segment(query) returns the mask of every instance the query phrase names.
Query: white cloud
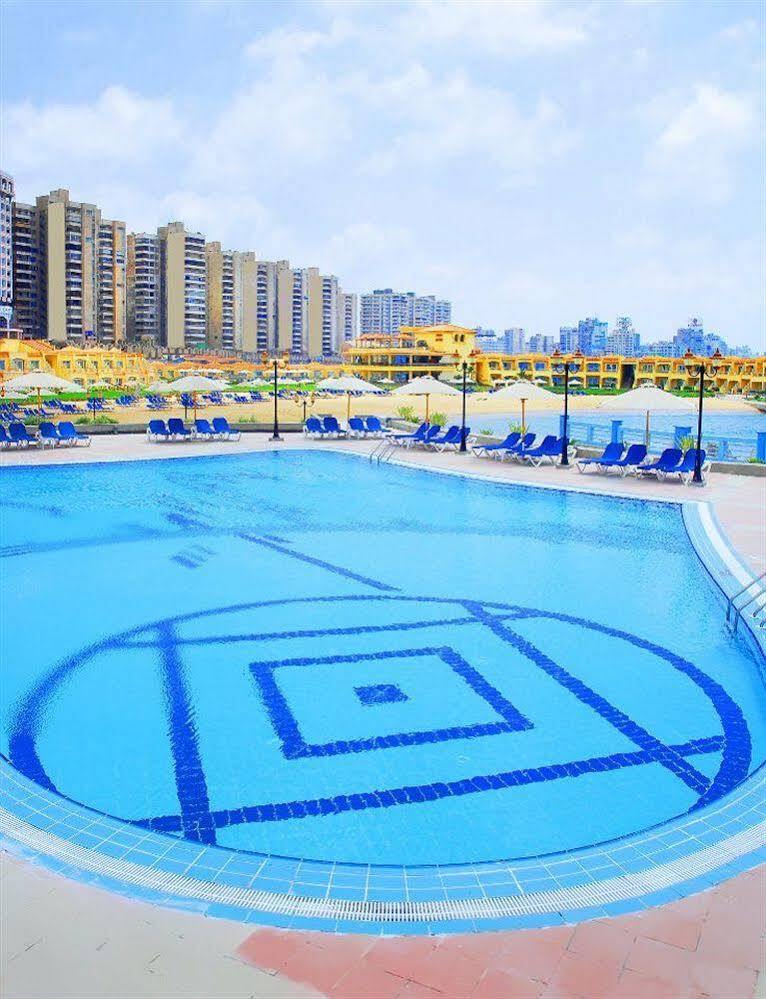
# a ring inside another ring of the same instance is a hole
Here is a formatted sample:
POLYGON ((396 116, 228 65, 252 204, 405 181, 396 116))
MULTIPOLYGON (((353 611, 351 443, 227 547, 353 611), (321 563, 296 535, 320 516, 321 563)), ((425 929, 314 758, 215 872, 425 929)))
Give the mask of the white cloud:
POLYGON ((588 36, 589 7, 570 3, 561 5, 542 0, 416 0, 407 6, 396 22, 396 35, 414 46, 440 46, 448 42, 457 42, 462 46, 505 57, 515 54, 555 52, 583 43, 588 36))
POLYGON ((148 161, 155 158, 170 144, 178 142, 182 134, 182 125, 170 101, 162 98, 146 98, 122 87, 112 86, 105 89, 93 103, 35 105, 28 102, 6 106, 3 110, 3 139, 4 155, 16 171, 33 173, 41 169, 55 167, 65 176, 80 162, 93 162, 95 167, 105 162, 122 163, 148 161))
POLYGON ((675 194, 699 196, 704 200, 723 201, 733 190, 737 156, 756 141, 761 128, 756 99, 750 94, 727 91, 710 84, 697 84, 691 96, 681 103, 662 100, 649 109, 650 117, 656 120, 660 127, 659 133, 648 149, 645 158, 644 192, 652 195, 675 194))

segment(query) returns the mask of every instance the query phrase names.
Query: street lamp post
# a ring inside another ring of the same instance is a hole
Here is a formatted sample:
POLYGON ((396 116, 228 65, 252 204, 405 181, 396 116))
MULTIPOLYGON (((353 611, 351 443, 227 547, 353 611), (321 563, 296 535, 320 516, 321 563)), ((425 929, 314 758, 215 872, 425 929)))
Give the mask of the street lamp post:
POLYGON ((562 454, 560 464, 563 466, 569 466, 568 455, 568 398, 570 362, 563 362, 564 376, 564 412, 562 442, 562 454))
MULTIPOLYGON (((701 456, 703 413, 704 390, 705 376, 708 370, 704 362, 699 365, 698 376, 699 374, 698 400, 698 416, 697 439, 694 472, 692 478, 692 482, 696 485, 703 485, 701 466, 701 456)), ((714 376, 718 368, 711 366, 709 372, 714 376)))
POLYGON ((282 441, 279 431, 278 412, 278 359, 274 357, 273 364, 273 381, 274 397, 273 430, 272 435, 270 438, 271 441, 282 441))
POLYGON ((461 439, 459 449, 460 453, 466 453, 467 449, 466 442, 466 405, 467 383, 467 373, 468 365, 467 361, 463 360, 462 365, 462 414, 461 439))

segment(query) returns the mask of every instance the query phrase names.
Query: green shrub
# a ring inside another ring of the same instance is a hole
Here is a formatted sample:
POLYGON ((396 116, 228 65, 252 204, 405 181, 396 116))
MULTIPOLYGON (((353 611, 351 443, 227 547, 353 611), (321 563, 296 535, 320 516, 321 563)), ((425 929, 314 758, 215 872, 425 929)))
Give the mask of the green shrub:
POLYGON ((685 436, 680 437, 677 445, 682 451, 686 451, 696 446, 696 442, 694 437, 687 435, 683 435, 685 436))
POLYGON ((415 410, 413 406, 405 405, 399 407, 396 411, 397 415, 403 420, 410 422, 416 422, 417 419, 415 410))
POLYGON ((120 422, 117 419, 105 414, 97 414, 95 417, 91 416, 81 416, 74 421, 78 424, 103 425, 116 425, 120 422))
POLYGON ((444 427, 447 422, 447 417, 445 413, 438 412, 430 413, 430 423, 432 426, 435 425, 440 427, 444 427))

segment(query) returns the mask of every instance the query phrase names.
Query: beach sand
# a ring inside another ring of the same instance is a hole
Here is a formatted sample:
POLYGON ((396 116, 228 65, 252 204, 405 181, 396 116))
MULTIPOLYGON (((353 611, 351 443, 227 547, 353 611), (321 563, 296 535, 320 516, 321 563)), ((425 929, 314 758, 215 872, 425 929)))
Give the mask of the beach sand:
MULTIPOLYGON (((426 398, 417 396, 369 395, 351 398, 351 414, 395 416, 401 407, 408 406, 414 410, 417 419, 424 419, 426 398)), ((252 404, 237 404, 221 406, 206 405, 198 407, 198 415, 203 417, 224 416, 231 421, 245 421, 269 424, 273 416, 273 401, 270 397, 252 404)), ((467 419, 477 425, 482 416, 508 415, 509 421, 520 420, 521 409, 518 401, 478 392, 467 397, 467 419)), ((115 406, 107 414, 122 424, 146 424, 150 418, 184 417, 183 407, 171 404, 167 409, 157 413, 149 410, 144 406, 125 408, 115 406)), ((347 396, 320 396, 308 400, 307 415, 334 415, 345 421, 347 412, 347 396)), ((741 400, 729 397, 705 399, 705 412, 752 413, 754 409, 741 400)), ((445 413, 448 417, 460 415, 462 401, 459 395, 430 397, 430 413, 445 413)), ((303 399, 279 399, 279 419, 287 423, 303 422, 303 399)), ((526 405, 527 418, 534 413, 562 411, 564 397, 558 396, 552 399, 528 401, 526 405)), ((586 410, 597 411, 604 397, 592 396, 575 396, 570 398, 570 412, 574 414, 586 410)), ((193 419, 193 412, 188 410, 188 420, 193 419)))

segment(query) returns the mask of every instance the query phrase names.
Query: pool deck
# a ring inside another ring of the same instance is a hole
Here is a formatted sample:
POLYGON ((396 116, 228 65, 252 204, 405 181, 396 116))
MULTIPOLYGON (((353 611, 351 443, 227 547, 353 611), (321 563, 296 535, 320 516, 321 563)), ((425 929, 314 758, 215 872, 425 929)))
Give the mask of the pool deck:
MULTIPOLYGON (((402 997, 625 996, 766 997, 766 867, 758 867, 704 892, 634 914, 545 929, 447 936, 370 937, 279 930, 216 919, 132 900, 62 877, 5 852, 0 859, 0 997, 11 999, 50 996, 274 996, 402 997)), ((704 500, 711 504, 727 537, 756 573, 766 570, 766 479, 712 473, 707 488, 591 475, 549 467, 535 469, 459 455, 407 451, 396 453, 397 461, 496 480, 677 501, 704 500)), ((0 466, 123 460, 325 446, 290 434, 282 444, 270 444, 265 435, 249 434, 232 443, 152 444, 137 436, 98 436, 90 449, 0 452, 0 466)), ((328 446, 367 455, 375 443, 340 441, 328 446)))

